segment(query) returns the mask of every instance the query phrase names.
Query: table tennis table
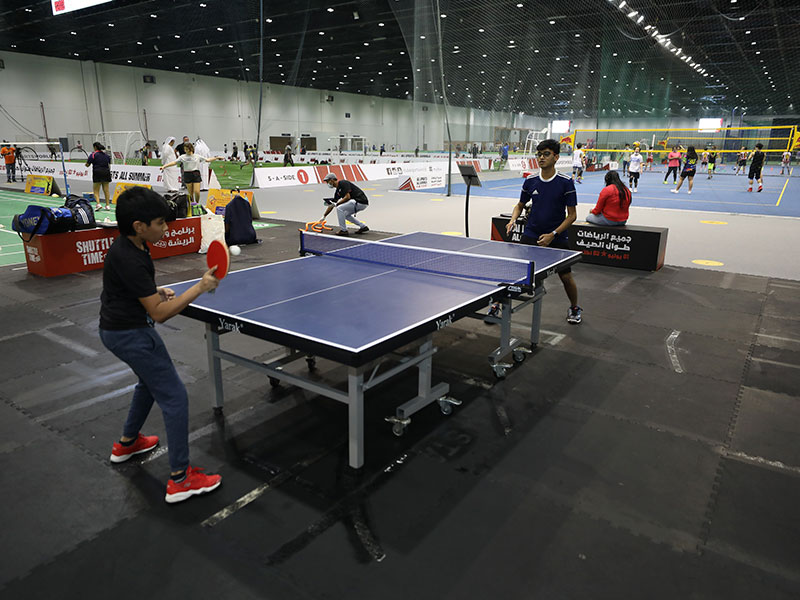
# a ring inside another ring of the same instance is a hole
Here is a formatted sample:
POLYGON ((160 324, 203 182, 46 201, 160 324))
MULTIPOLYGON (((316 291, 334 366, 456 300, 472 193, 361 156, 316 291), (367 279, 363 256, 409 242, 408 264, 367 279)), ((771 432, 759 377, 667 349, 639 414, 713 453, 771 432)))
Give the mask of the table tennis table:
MULTIPOLYGON (((580 260, 580 252, 419 232, 372 241, 300 231, 300 258, 230 272, 213 294, 204 294, 183 310, 185 316, 205 323, 209 370, 215 389, 215 411, 221 413, 224 401, 221 359, 265 373, 273 386, 284 382, 348 404, 349 466, 360 469, 364 462, 364 393, 409 368, 418 368, 418 395, 396 408, 395 414, 386 417, 396 435, 402 435, 414 413, 436 401, 445 415, 461 402, 448 396, 448 383, 432 384, 433 333, 464 317, 475 317, 499 324, 500 346, 487 357, 496 377, 503 377, 512 364, 502 361, 509 355, 520 364, 531 350, 511 334, 511 315, 533 302, 530 347, 538 345, 544 279, 580 260), (274 360, 262 363, 220 348, 220 335, 233 332, 254 337, 284 346, 286 353, 274 360), (291 363, 305 358, 309 370, 313 370, 317 356, 337 362, 348 367, 346 392, 284 368, 291 363), (502 305, 499 317, 487 317, 485 310, 492 301, 502 305)), ((177 295, 195 283, 197 279, 171 285, 177 295)))

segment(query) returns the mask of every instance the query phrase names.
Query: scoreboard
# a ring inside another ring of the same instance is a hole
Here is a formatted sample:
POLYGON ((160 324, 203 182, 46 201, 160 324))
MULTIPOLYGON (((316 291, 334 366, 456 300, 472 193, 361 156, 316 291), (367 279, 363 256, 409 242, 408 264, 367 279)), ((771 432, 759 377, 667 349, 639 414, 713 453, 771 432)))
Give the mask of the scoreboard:
POLYGON ((59 15, 74 11, 109 2, 112 0, 51 0, 52 9, 54 15, 59 15))

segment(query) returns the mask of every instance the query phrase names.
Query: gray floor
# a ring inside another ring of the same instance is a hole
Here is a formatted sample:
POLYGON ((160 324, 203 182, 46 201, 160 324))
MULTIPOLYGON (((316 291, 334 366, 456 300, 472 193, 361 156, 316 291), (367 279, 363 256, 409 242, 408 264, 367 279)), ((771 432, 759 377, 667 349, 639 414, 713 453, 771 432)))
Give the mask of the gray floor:
MULTIPOLYGON (((213 494, 171 507, 162 502, 168 464, 163 448, 140 460, 113 467, 107 457, 122 424, 134 378, 100 343, 96 333, 100 271, 46 280, 9 267, 0 269, 2 385, 0 392, 0 473, 4 502, 0 597, 120 598, 181 596, 239 598, 665 598, 797 598, 800 594, 800 445, 800 277, 744 274, 670 265, 653 274, 579 264, 574 270, 586 316, 579 327, 565 323, 566 299, 555 279, 544 302, 543 344, 503 381, 495 380, 485 362, 497 332, 479 321, 465 320, 437 334, 436 374, 464 404, 448 418, 432 407, 416 416, 406 436, 395 439, 382 419, 415 390, 414 376, 398 378, 368 394, 366 466, 357 474, 346 467, 346 412, 342 406, 289 387, 271 388, 262 376, 225 364, 226 407, 223 419, 213 417, 201 324, 178 316, 159 329, 190 392, 192 461, 225 476, 223 486, 213 494), (229 507, 246 496, 254 500, 236 511, 229 507)), ((296 256, 296 222, 258 231, 264 244, 245 248, 234 269, 296 256)), ((259 208, 284 217, 301 193, 310 200, 300 210, 319 218, 321 189, 259 197, 259 208)), ((191 255, 156 261, 157 278, 161 285, 201 274, 204 258, 191 255)), ((239 336, 223 344, 262 360, 279 350, 269 344, 239 336)), ((393 211, 390 230, 421 229, 419 207, 393 211)), ((318 377, 343 386, 346 374, 336 365, 320 360, 318 377)), ((463 219, 463 204, 453 198, 447 223, 436 221, 438 231, 463 219)), ((148 422, 148 432, 164 435, 157 408, 148 422)), ((382 223, 377 204, 364 215, 375 230, 382 223)), ((795 261, 772 255, 766 264, 797 269, 795 261)), ((523 333, 526 313, 516 323, 523 333)))

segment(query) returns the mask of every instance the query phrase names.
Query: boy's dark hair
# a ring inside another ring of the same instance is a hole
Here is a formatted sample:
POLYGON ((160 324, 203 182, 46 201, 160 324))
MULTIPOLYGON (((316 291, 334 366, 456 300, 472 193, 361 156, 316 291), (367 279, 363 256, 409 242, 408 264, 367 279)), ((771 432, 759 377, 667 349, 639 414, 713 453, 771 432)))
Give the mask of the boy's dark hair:
POLYGON ((757 143, 756 146, 756 148, 760 150, 763 149, 763 144, 761 143, 757 143))
POLYGON ((582 143, 578 143, 576 146, 577 149, 581 149, 583 145, 582 143))
POLYGON ((158 193, 150 189, 140 186, 134 186, 124 191, 117 199, 116 218, 121 235, 136 235, 133 225, 134 221, 140 221, 149 225, 155 219, 168 217, 168 206, 166 200, 158 193))
POLYGON ((540 152, 546 150, 550 150, 556 155, 560 155, 560 143, 553 139, 546 139, 539 143, 536 148, 537 152, 540 152))

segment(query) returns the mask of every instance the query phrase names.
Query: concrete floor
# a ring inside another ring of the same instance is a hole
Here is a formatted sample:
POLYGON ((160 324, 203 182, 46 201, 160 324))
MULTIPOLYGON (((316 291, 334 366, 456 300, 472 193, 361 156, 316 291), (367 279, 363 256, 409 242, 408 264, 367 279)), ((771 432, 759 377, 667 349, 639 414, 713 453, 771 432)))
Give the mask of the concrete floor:
MULTIPOLYGON (((224 484, 214 493, 171 507, 162 502, 168 467, 164 448, 116 467, 107 459, 124 419, 134 376, 100 344, 97 331, 101 271, 43 280, 16 266, 0 267, 2 386, 0 390, 0 481, 3 491, 0 597, 122 598, 180 596, 275 599, 664 598, 797 598, 800 594, 800 449, 800 278, 791 248, 797 243, 796 220, 727 216, 728 228, 707 229, 694 214, 641 208, 636 222, 670 226, 668 265, 654 274, 579 264, 574 269, 585 313, 581 326, 565 323, 566 299, 557 281, 548 279, 540 347, 502 381, 495 380, 484 357, 496 344, 494 328, 468 318, 437 334, 434 379, 447 381, 463 405, 446 418, 433 406, 418 414, 404 437, 395 438, 382 418, 415 391, 415 376, 399 377, 368 394, 366 466, 357 473, 347 468, 346 411, 341 405, 286 386, 273 388, 259 375, 224 362, 225 416, 214 418, 201 324, 179 316, 158 328, 189 391, 192 462, 223 474, 224 484), (710 252, 726 264, 721 269, 693 268, 690 259, 710 252), (709 231, 733 232, 709 243, 709 231)), ((394 192, 386 185, 364 185, 374 202, 363 216, 374 230, 367 238, 411 230, 458 231, 463 227, 463 199, 394 192)), ((258 192, 259 209, 281 226, 259 230, 262 245, 245 247, 234 269, 296 257, 298 222, 320 218, 324 188, 258 192)), ((188 255, 155 261, 159 285, 195 277, 205 269, 203 256, 188 255)), ((488 238, 490 216, 511 210, 507 200, 476 199, 471 208, 475 234, 488 238)), ((240 353, 262 361, 279 350, 274 345, 242 336, 222 341, 240 353)), ((319 361, 318 377, 331 385, 343 385, 347 374, 334 363, 319 361)), ((164 436, 157 407, 148 421, 147 432, 164 436)), ((527 313, 515 316, 516 327, 524 334, 527 313)))

